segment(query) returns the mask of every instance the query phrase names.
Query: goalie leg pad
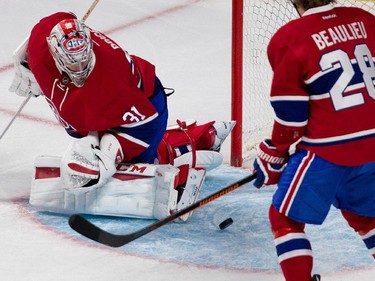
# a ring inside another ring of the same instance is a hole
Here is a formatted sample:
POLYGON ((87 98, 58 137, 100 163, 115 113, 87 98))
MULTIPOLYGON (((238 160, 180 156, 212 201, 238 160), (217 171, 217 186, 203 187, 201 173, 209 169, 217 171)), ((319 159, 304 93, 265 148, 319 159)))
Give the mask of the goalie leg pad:
POLYGON ((100 188, 92 189, 87 189, 86 192, 76 192, 68 190, 64 187, 64 182, 60 176, 60 157, 54 157, 45 156, 39 157, 35 160, 35 173, 32 183, 30 195, 30 204, 40 210, 58 213, 65 213, 69 214, 78 213, 98 215, 105 215, 127 217, 147 218, 150 219, 154 218, 154 212, 156 204, 156 187, 164 188, 168 186, 174 193, 170 195, 171 203, 168 202, 169 196, 163 202, 159 193, 157 200, 159 200, 158 207, 164 202, 164 216, 169 214, 168 208, 175 208, 177 200, 177 191, 173 189, 178 173, 178 169, 172 166, 165 165, 138 164, 125 169, 118 170, 116 174, 104 185, 100 188))
MULTIPOLYGON (((223 155, 220 153, 215 151, 207 150, 198 150, 200 151, 196 151, 195 160, 195 168, 200 169, 204 169, 207 171, 209 171, 216 168, 222 164, 223 162, 223 155)), ((179 167, 183 165, 191 165, 193 157, 193 152, 189 152, 177 157, 174 161, 174 166, 179 167)))
POLYGON ((153 178, 139 179, 125 182, 114 178, 101 188, 88 190, 87 192, 73 192, 63 188, 63 182, 58 178, 33 179, 30 196, 30 204, 40 210, 56 213, 64 213, 69 214, 78 213, 98 215, 144 218, 153 219, 154 196, 155 182, 153 178))
MULTIPOLYGON (((202 186, 206 173, 205 169, 199 169, 189 168, 189 170, 186 182, 183 186, 178 186, 180 187, 176 188, 182 190, 182 194, 177 204, 177 211, 185 208, 195 203, 197 200, 201 190, 202 186)), ((180 217, 180 220, 187 221, 191 217, 193 212, 191 212, 180 217)))
POLYGON ((179 169, 170 165, 158 165, 156 176, 156 180, 155 201, 153 212, 154 217, 160 220, 165 217, 170 215, 177 207, 178 191, 175 189, 177 185, 178 181, 178 177, 179 169))

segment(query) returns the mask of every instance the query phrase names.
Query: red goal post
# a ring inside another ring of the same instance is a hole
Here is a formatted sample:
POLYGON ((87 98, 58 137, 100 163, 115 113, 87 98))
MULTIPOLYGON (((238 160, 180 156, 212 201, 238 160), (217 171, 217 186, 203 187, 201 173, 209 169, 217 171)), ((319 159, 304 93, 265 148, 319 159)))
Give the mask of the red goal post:
MULTIPOLYGON (((265 137, 270 136, 273 122, 273 113, 269 101, 269 90, 272 78, 272 72, 268 63, 266 52, 267 45, 272 35, 279 27, 298 16, 294 8, 289 0, 278 1, 272 0, 232 0, 232 80, 231 91, 232 95, 231 118, 238 122, 231 134, 231 165, 236 167, 251 166, 255 155, 257 146, 265 137)), ((360 7, 375 14, 375 0, 338 0, 338 5, 360 7)))

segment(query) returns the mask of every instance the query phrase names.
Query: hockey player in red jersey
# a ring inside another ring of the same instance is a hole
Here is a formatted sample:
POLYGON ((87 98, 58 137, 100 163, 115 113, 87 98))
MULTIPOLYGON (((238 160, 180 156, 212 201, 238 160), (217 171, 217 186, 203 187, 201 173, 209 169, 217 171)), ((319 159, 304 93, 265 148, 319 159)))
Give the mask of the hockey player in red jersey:
POLYGON ((375 16, 361 9, 352 7, 337 7, 334 0, 292 0, 301 17, 286 24, 275 33, 268 46, 268 56, 274 75, 271 90, 271 104, 276 115, 271 139, 266 139, 260 144, 257 158, 253 164, 258 177, 253 184, 259 188, 265 185, 278 184, 269 212, 269 217, 281 268, 287 281, 310 281, 312 272, 313 262, 312 247, 304 231, 305 224, 322 224, 332 205, 340 209, 347 222, 362 238, 371 255, 375 256, 375 123, 373 116, 375 111, 375 16))
MULTIPOLYGON (((177 179, 177 173, 161 169, 152 169, 147 177, 165 173, 172 188, 176 188, 174 182, 178 181, 178 185, 185 185, 191 172, 200 180, 191 185, 193 190, 196 184, 199 189, 205 174, 196 170, 216 166, 221 160, 216 153, 236 122, 214 122, 198 125, 193 121, 190 125, 179 121, 179 126, 166 132, 168 118, 167 95, 162 84, 156 75, 155 66, 149 62, 135 55, 131 55, 103 33, 90 29, 72 13, 59 12, 44 18, 34 26, 29 37, 21 44, 14 54, 16 74, 10 90, 21 95, 43 95, 59 121, 70 136, 77 138, 68 148, 59 165, 63 184, 68 190, 88 191, 105 185, 117 171, 117 164, 122 163, 174 164, 181 170, 177 179), (196 153, 201 150, 212 153, 196 153), (173 173, 176 178, 168 176, 173 173)), ((51 165, 45 158, 42 162, 37 165, 51 165)), ((196 200, 199 190, 193 194, 196 200)), ((62 184, 56 181, 56 188, 62 184)), ((138 172, 144 170, 132 168, 138 172)), ((103 208, 108 210, 108 205, 103 208)))

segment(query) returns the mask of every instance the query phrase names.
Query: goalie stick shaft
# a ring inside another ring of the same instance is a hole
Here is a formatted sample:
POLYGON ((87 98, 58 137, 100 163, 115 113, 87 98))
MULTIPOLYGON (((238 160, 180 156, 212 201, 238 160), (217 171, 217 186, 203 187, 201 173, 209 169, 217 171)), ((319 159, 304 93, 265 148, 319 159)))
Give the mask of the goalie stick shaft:
POLYGON ((23 102, 16 113, 14 115, 11 120, 3 131, 1 135, 0 134, 0 139, 2 139, 2 138, 13 123, 16 118, 20 113, 25 106, 28 102, 30 99, 32 95, 30 93, 25 100, 23 102))
POLYGON ((114 234, 106 231, 93 224, 79 214, 72 215, 69 219, 69 224, 72 229, 84 236, 99 243, 112 247, 120 247, 133 241, 159 228, 196 209, 201 207, 218 198, 250 182, 256 178, 256 174, 252 174, 210 195, 181 210, 176 212, 137 231, 127 234, 114 234))
POLYGON ((92 12, 96 6, 98 4, 99 0, 94 0, 90 7, 89 8, 86 12, 84 16, 82 18, 82 22, 85 22, 86 20, 92 12))

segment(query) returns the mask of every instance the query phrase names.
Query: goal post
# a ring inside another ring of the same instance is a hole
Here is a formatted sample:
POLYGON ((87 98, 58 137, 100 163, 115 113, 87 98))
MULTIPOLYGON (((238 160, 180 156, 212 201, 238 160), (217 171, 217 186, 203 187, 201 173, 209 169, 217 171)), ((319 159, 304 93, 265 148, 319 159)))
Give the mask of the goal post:
POLYGON ((283 1, 265 0, 232 0, 232 100, 231 117, 238 122, 232 131, 231 140, 231 165, 239 167, 254 157, 256 145, 269 134, 272 126, 273 115, 268 100, 271 82, 272 72, 268 62, 266 51, 268 43, 271 37, 280 26, 297 17, 297 13, 291 3, 287 0, 283 1))
POLYGON ((232 131, 231 136, 231 165, 237 167, 242 166, 243 160, 242 153, 243 129, 242 131, 243 117, 243 46, 243 4, 244 0, 232 0, 232 86, 231 91, 232 95, 231 114, 231 120, 236 120, 237 124, 232 131))
MULTIPOLYGON (((269 41, 278 28, 299 16, 295 9, 289 0, 278 1, 272 0, 232 0, 232 55, 231 116, 237 123, 231 134, 231 165, 237 167, 250 166, 256 154, 256 147, 263 139, 270 136, 273 123, 273 112, 269 100, 269 93, 273 74, 269 65, 266 51, 269 41)), ((375 0, 337 0, 337 5, 346 6, 355 6, 360 7, 375 14, 375 0)))

